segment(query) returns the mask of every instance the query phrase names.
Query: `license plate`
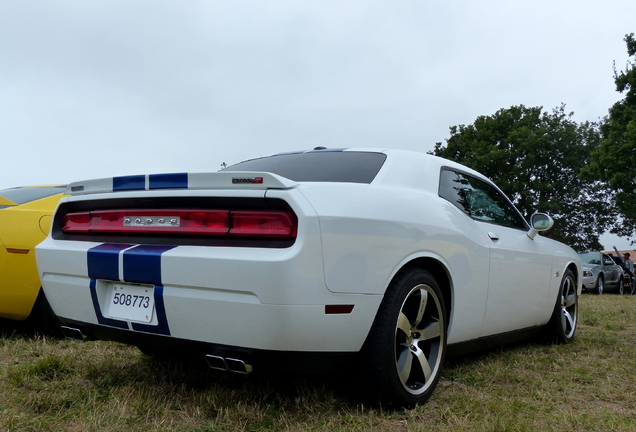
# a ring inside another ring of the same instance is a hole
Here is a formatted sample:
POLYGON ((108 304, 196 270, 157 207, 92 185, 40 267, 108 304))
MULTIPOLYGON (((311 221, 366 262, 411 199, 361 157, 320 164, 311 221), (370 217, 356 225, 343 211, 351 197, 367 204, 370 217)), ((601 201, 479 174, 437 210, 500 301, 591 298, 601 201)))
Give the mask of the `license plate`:
POLYGON ((110 294, 109 313, 111 317, 124 319, 132 321, 143 322, 147 323, 152 321, 154 310, 154 287, 139 286, 133 285, 111 284, 110 288, 111 292, 110 294))

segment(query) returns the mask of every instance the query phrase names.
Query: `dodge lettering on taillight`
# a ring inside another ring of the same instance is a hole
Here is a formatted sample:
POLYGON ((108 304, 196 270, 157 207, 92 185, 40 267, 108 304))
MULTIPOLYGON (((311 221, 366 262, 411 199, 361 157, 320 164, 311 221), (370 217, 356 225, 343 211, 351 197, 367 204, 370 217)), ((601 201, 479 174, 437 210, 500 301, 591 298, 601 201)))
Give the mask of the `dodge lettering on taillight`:
POLYGON ((151 216, 153 217, 145 216, 131 216, 124 217, 123 226, 171 226, 176 227, 180 226, 180 217, 176 216, 151 216))

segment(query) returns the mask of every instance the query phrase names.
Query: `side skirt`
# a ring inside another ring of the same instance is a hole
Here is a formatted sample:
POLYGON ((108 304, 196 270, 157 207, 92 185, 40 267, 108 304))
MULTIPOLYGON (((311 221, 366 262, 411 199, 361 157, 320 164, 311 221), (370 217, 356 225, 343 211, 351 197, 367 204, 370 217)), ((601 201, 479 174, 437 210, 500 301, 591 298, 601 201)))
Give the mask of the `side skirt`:
POLYGON ((447 357, 456 357, 512 343, 523 340, 530 339, 540 334, 543 329, 543 326, 538 326, 494 335, 459 343, 448 345, 447 357))

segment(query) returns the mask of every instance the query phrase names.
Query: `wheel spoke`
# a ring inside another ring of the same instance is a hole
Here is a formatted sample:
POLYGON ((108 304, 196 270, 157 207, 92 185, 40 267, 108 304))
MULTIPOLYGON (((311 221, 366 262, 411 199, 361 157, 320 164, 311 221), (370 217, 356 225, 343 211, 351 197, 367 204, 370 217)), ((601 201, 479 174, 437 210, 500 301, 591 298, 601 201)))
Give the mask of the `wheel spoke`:
POLYGON ((419 325, 423 318, 426 308, 428 301, 428 293, 425 289, 421 289, 419 290, 420 298, 420 303, 416 318, 414 322, 413 323, 413 327, 417 327, 419 325))
POLYGON ((438 338, 441 336, 441 327, 439 321, 431 321, 424 329, 420 330, 420 340, 428 340, 438 338))
POLYGON ((398 319, 397 328, 398 329, 405 333, 404 334, 408 336, 412 327, 412 326, 408 318, 403 312, 400 312, 398 319))
POLYGON ((414 354, 417 359, 418 363, 425 378, 425 382, 428 382, 432 375, 432 371, 427 358, 422 350, 417 349, 414 354))
POLYGON ((411 373, 413 357, 410 350, 408 346, 402 345, 400 347, 401 349, 397 363, 398 374, 402 383, 403 383, 405 386, 411 373))
POLYGON ((564 310, 563 316, 563 320, 564 328, 567 332, 574 327, 574 319, 570 312, 566 310, 564 310))
POLYGON ((574 294, 570 294, 565 298, 564 305, 565 308, 568 308, 572 306, 576 303, 576 295, 574 294))

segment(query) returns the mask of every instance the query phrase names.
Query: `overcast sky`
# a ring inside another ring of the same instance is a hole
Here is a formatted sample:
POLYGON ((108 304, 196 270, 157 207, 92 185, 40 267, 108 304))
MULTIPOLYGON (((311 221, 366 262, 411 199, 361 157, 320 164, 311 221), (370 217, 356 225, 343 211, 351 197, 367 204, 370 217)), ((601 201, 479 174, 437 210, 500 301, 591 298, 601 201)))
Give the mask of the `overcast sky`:
POLYGON ((1 0, 0 7, 0 189, 22 185, 63 183, 90 178, 142 173, 218 171, 222 162, 232 164, 255 156, 316 147, 389 147, 425 151, 449 137, 449 126, 473 123, 476 117, 515 105, 542 106, 547 112, 564 102, 576 121, 598 121, 621 96, 615 91, 613 61, 622 70, 628 60, 624 36, 636 31, 636 0, 437 1, 427 0, 359 1, 355 0, 181 1, 148 0, 51 1, 1 0))

